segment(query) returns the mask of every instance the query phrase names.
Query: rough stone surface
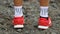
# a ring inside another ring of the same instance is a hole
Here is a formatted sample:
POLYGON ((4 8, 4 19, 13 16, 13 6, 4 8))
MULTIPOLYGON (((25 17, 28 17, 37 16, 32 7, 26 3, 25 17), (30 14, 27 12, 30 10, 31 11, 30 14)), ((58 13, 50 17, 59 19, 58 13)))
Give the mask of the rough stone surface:
POLYGON ((39 30, 35 27, 38 23, 39 13, 39 0, 31 0, 27 1, 29 0, 24 0, 23 3, 23 9, 25 20, 25 26, 22 30, 20 29, 14 29, 12 25, 13 25, 12 22, 13 17, 14 13, 13 4, 14 6, 13 0, 0 0, 0 34, 60 34, 60 0, 51 0, 49 6, 49 16, 51 17, 52 21, 52 27, 46 30, 42 31, 43 30, 39 30), (19 30, 20 30, 20 31, 19 32, 19 30))

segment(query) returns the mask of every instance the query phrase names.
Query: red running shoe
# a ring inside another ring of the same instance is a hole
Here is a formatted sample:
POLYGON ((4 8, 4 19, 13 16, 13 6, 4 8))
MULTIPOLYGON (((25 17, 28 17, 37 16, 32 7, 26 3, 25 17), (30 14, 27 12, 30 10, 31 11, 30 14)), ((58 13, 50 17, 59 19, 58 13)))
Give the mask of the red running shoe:
POLYGON ((23 23, 24 25, 24 17, 23 16, 21 17, 14 17, 13 20, 14 28, 23 28, 24 27, 23 23))
POLYGON ((44 29, 42 30, 48 29, 51 25, 51 21, 50 17, 46 18, 42 17, 39 18, 38 27, 40 29, 44 29))

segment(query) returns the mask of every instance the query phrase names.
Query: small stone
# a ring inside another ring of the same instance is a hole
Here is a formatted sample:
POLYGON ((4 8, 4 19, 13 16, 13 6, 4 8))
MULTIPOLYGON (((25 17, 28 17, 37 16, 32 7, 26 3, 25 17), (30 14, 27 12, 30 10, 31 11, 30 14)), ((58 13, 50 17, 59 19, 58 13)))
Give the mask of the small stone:
POLYGON ((22 30, 23 29, 18 29, 17 32, 21 32, 22 30))
POLYGON ((25 31, 26 34, 29 34, 29 31, 25 31))
POLYGON ((58 34, 55 32, 51 32, 51 34, 58 34))

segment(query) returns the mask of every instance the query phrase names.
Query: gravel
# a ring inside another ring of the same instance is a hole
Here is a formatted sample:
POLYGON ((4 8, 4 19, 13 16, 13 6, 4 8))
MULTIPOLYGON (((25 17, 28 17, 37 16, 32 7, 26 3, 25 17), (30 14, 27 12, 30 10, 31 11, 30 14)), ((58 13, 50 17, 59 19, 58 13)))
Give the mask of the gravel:
POLYGON ((24 0, 23 5, 23 10, 25 21, 25 27, 22 29, 14 29, 13 26, 12 21, 14 13, 13 5, 14 6, 13 0, 0 0, 0 34, 60 34, 60 22, 59 24, 60 20, 60 1, 59 3, 60 0, 51 0, 49 6, 49 16, 51 17, 52 21, 52 27, 48 29, 43 31, 44 30, 38 30, 38 28, 34 27, 38 24, 39 12, 39 1, 37 0, 33 0, 29 1, 31 0, 27 1, 29 0, 24 0))

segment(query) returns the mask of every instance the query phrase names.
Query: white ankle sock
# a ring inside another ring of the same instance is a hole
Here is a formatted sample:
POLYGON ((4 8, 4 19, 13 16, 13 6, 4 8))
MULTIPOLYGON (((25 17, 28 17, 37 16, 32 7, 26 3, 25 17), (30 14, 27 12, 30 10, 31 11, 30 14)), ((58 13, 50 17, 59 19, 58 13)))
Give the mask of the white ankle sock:
POLYGON ((48 17, 48 5, 47 7, 41 6, 40 9, 41 13, 40 11, 40 16, 43 17, 48 17))
POLYGON ((15 12, 14 17, 19 17, 23 16, 22 7, 23 6, 14 6, 14 8, 15 12))

